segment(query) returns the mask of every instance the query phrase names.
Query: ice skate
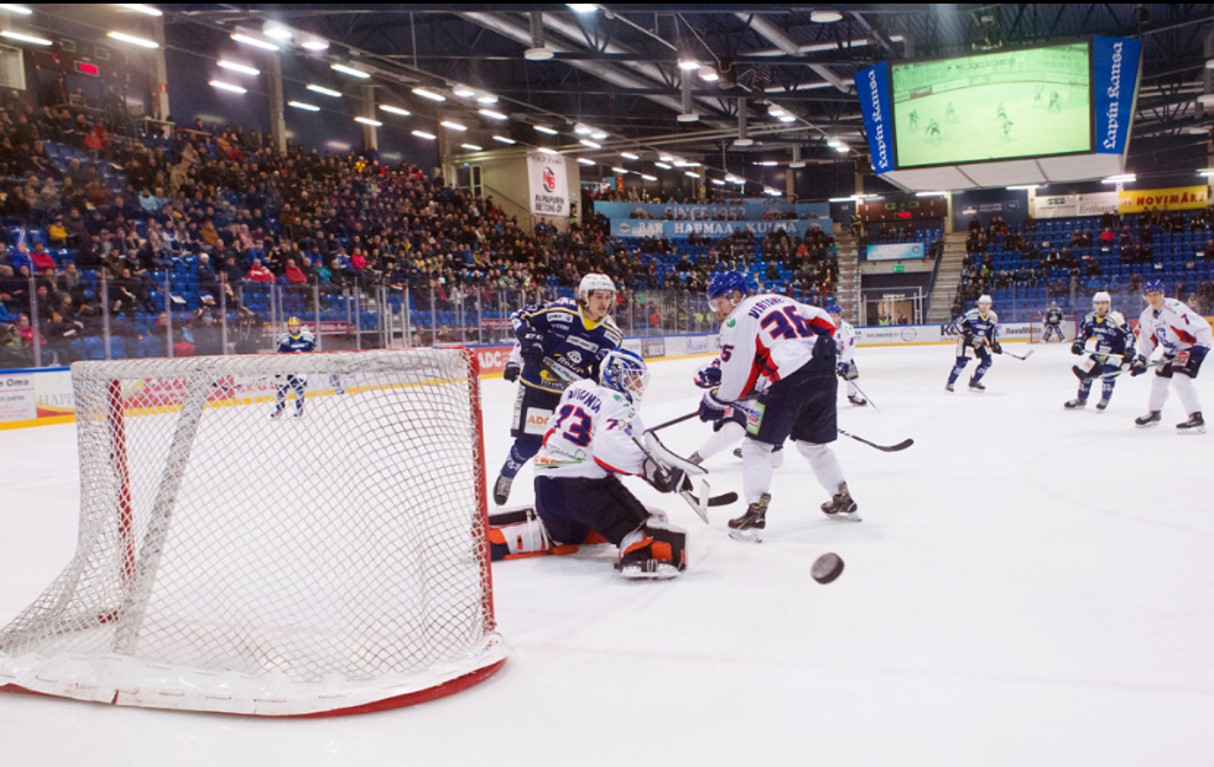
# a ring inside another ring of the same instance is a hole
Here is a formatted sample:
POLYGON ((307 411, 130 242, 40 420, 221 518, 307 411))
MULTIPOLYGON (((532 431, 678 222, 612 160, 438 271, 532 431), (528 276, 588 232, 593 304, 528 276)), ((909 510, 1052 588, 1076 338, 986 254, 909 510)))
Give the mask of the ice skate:
POLYGON ((652 539, 647 539, 643 544, 637 544, 621 556, 615 567, 623 577, 635 580, 648 579, 655 580, 670 579, 678 576, 679 570, 671 563, 652 558, 652 539))
POLYGON ((1134 422, 1137 427, 1144 428, 1152 427, 1158 425, 1161 420, 1161 415, 1160 411, 1151 411, 1147 414, 1136 418, 1134 422))
POLYGON ((1080 409, 1085 407, 1087 403, 1087 400, 1082 398, 1078 398, 1067 401, 1063 406, 1067 409, 1080 409))
POLYGON ((837 491, 832 497, 830 501, 821 504, 820 508, 824 513, 833 518, 855 521, 861 521, 861 517, 857 514, 858 506, 850 494, 846 483, 842 483, 837 491))
POLYGON ((744 514, 728 521, 729 536, 735 540, 758 543, 762 540, 761 534, 766 525, 765 517, 771 497, 769 493, 763 493, 757 503, 751 503, 744 514))
POLYGON ((985 391, 986 387, 983 383, 975 378, 971 377, 968 386, 969 390, 985 391))
POLYGON ((270 415, 270 419, 276 419, 280 417, 283 412, 283 408, 276 408, 270 415))
POLYGON ((513 478, 501 474, 496 480, 493 491, 493 498, 496 505, 500 506, 505 504, 508 500, 511 489, 513 478))
POLYGON ((866 406, 868 403, 862 396, 858 395, 848 395, 848 401, 852 404, 856 406, 866 406))
POLYGON ((954 392, 955 390, 954 385, 952 382, 948 382, 947 384, 946 382, 945 390, 948 392, 954 392))
POLYGON ((1099 411, 1104 411, 1108 407, 1110 399, 1106 398, 1102 398, 1096 405, 1096 409, 1099 411))
POLYGON ((1191 414, 1186 421, 1176 425, 1177 432, 1180 434, 1200 434, 1205 433, 1204 420, 1201 412, 1196 412, 1191 414))

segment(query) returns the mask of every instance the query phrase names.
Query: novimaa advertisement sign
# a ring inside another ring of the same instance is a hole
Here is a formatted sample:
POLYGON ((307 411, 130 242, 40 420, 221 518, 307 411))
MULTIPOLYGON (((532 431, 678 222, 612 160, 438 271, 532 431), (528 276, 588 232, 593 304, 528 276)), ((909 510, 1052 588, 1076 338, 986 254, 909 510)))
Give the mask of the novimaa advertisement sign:
POLYGON ((1127 148, 1128 136, 1135 107, 1135 99, 1140 67, 1141 42, 1135 39, 1095 36, 1092 43, 1093 79, 1093 98, 1095 137, 1094 152, 1100 154, 1124 154, 1127 148))
POLYGON ((895 162, 893 135, 891 83, 888 63, 883 62, 856 72, 854 77, 864 119, 873 167, 877 175, 894 170, 895 162))

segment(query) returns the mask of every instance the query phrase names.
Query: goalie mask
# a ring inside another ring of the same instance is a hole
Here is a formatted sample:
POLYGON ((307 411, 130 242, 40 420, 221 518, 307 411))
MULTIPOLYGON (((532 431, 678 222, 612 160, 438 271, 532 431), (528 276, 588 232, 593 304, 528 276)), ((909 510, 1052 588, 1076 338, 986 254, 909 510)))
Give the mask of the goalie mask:
POLYGON ((647 386, 649 378, 647 367, 642 357, 633 351, 622 349, 614 349, 605 356, 600 365, 599 380, 601 385, 614 390, 622 394, 635 404, 639 402, 647 386))

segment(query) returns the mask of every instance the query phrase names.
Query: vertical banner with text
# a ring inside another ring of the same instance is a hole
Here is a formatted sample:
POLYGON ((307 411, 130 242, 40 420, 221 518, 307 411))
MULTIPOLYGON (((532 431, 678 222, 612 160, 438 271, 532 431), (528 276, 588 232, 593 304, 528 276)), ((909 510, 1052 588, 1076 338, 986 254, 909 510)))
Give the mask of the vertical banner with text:
POLYGON ((530 195, 531 199, 531 213, 538 215, 560 217, 568 217, 570 213, 570 201, 568 191, 568 182, 564 156, 541 153, 530 153, 527 157, 530 195))

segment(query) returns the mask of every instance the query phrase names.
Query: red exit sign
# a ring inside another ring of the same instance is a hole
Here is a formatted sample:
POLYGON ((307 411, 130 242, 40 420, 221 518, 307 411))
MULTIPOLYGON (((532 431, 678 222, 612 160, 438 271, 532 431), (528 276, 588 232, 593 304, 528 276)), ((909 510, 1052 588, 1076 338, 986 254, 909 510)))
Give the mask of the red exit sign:
POLYGON ((75 70, 81 74, 93 77, 100 77, 100 72, 99 67, 93 63, 77 60, 75 63, 75 70))

